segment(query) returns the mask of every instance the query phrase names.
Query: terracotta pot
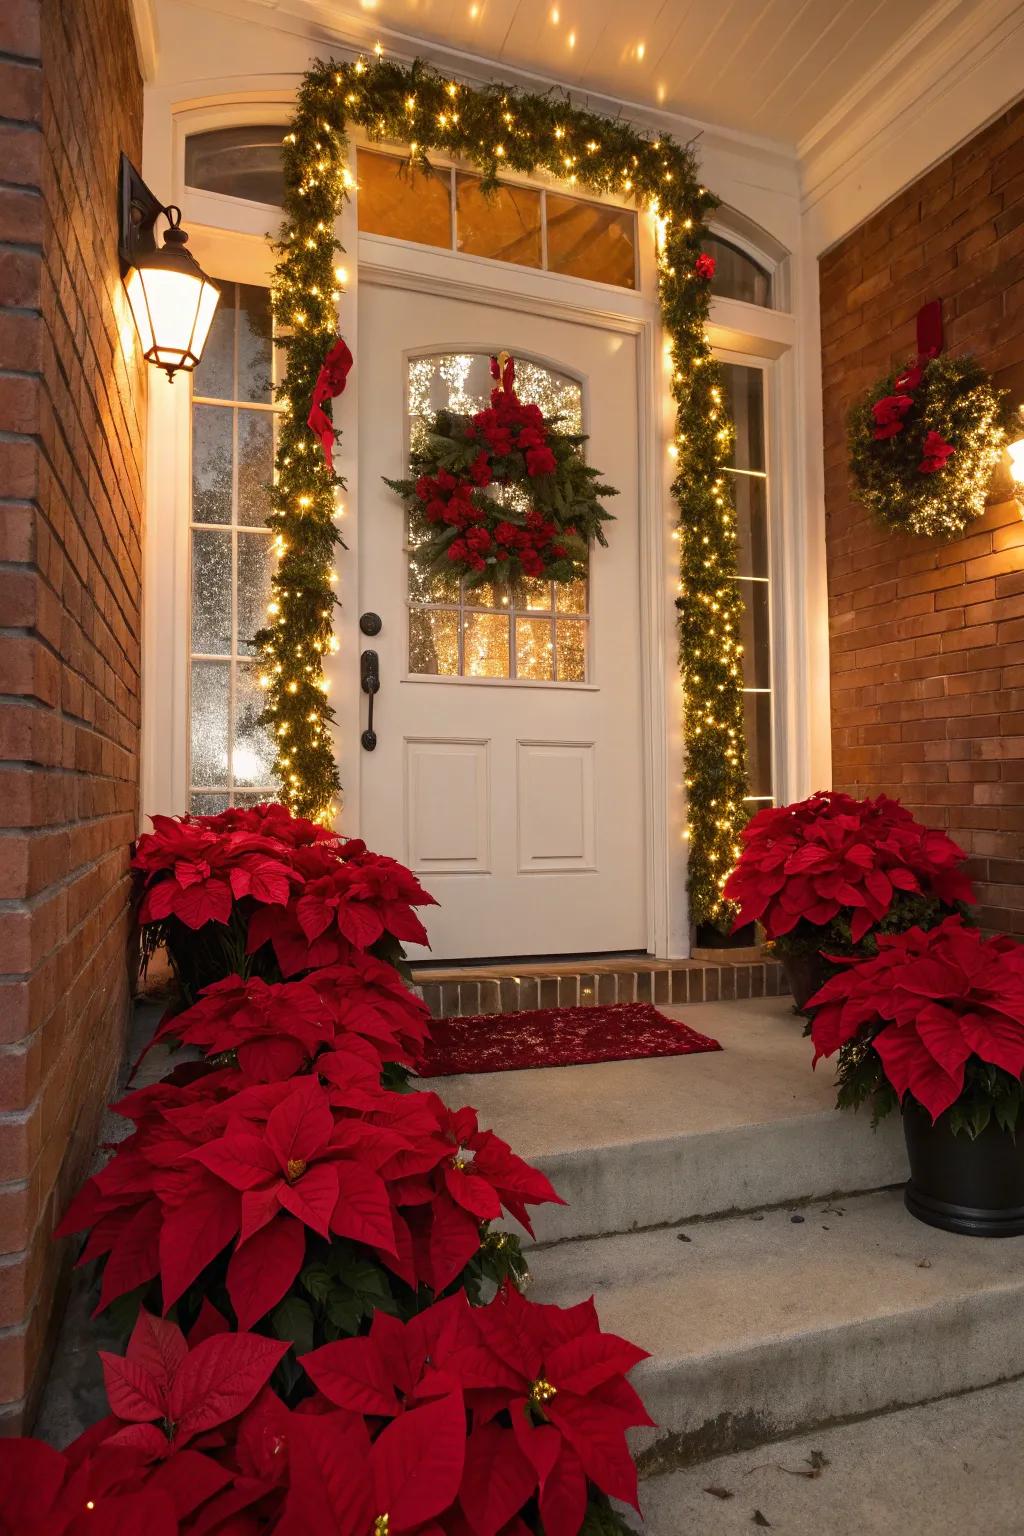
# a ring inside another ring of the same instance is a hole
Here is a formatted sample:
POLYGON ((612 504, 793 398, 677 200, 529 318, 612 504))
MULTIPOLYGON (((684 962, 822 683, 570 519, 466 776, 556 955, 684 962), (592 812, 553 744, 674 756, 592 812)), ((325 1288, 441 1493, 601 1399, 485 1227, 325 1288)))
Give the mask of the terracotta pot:
POLYGON ((803 1011, 808 1000, 824 983, 833 969, 819 952, 809 954, 793 955, 782 954, 778 957, 785 973, 797 1010, 803 1011))
POLYGON ((1024 1135, 1012 1138, 993 1121, 974 1141, 964 1134, 954 1136, 950 1128, 948 1111, 933 1126, 930 1115, 915 1102, 908 1100, 903 1111, 903 1125, 912 1174, 905 1190, 905 1204, 910 1213, 926 1224, 956 1233, 981 1237, 1002 1237, 1024 1235, 1024 1135))

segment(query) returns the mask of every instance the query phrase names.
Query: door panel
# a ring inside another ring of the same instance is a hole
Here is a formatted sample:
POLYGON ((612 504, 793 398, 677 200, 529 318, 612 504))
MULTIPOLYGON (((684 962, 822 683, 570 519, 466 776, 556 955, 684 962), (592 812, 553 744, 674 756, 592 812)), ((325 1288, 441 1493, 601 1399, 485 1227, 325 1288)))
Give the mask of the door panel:
POLYGON ((427 913, 434 957, 453 959, 646 949, 639 613, 637 366, 636 337, 590 324, 551 319, 382 286, 360 283, 359 540, 360 608, 379 612, 384 626, 372 643, 380 655, 381 690, 373 706, 378 748, 361 756, 361 833, 372 846, 410 863, 442 906, 427 913), (443 356, 456 409, 477 408, 464 389, 469 358, 504 348, 523 360, 519 375, 524 400, 548 378, 581 400, 590 460, 621 493, 611 504, 617 520, 608 525, 609 548, 592 550, 589 582, 567 589, 540 583, 519 593, 461 597, 457 586, 427 591, 414 579, 411 616, 404 508, 381 479, 406 473, 410 399, 415 412, 426 357, 443 356))

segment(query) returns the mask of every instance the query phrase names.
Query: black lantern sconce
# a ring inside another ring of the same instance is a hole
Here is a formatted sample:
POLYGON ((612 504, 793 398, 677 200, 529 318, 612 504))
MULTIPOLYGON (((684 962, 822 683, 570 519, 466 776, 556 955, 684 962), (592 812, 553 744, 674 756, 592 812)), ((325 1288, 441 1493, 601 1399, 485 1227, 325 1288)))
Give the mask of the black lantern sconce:
POLYGON ((160 204, 129 160, 122 154, 120 172, 120 230, 119 249, 126 292, 146 360, 164 369, 170 380, 179 369, 191 373, 200 361, 220 295, 218 287, 207 277, 186 247, 188 236, 180 227, 181 209, 160 204), (156 225, 161 216, 168 221, 161 247, 156 244, 156 225))

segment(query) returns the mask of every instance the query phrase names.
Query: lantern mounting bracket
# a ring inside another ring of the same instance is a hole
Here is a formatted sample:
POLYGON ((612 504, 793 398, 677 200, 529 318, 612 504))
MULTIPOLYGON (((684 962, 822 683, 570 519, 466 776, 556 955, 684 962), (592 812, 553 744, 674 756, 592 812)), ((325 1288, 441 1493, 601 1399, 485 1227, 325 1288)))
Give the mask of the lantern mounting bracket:
POLYGON ((136 264, 139 257, 151 254, 157 249, 155 226, 159 217, 170 212, 154 195, 128 157, 122 151, 120 163, 119 194, 119 256, 125 270, 136 264))

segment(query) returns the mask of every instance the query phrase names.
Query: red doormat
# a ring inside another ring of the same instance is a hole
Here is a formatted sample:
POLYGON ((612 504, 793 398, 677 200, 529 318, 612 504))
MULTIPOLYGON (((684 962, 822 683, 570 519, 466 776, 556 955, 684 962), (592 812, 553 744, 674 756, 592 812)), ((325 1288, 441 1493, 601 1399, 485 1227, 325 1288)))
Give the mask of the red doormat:
POLYGON ((420 1074, 425 1077, 484 1073, 702 1053, 722 1050, 719 1043, 666 1016, 649 1003, 547 1009, 490 1015, 434 1019, 420 1074))

